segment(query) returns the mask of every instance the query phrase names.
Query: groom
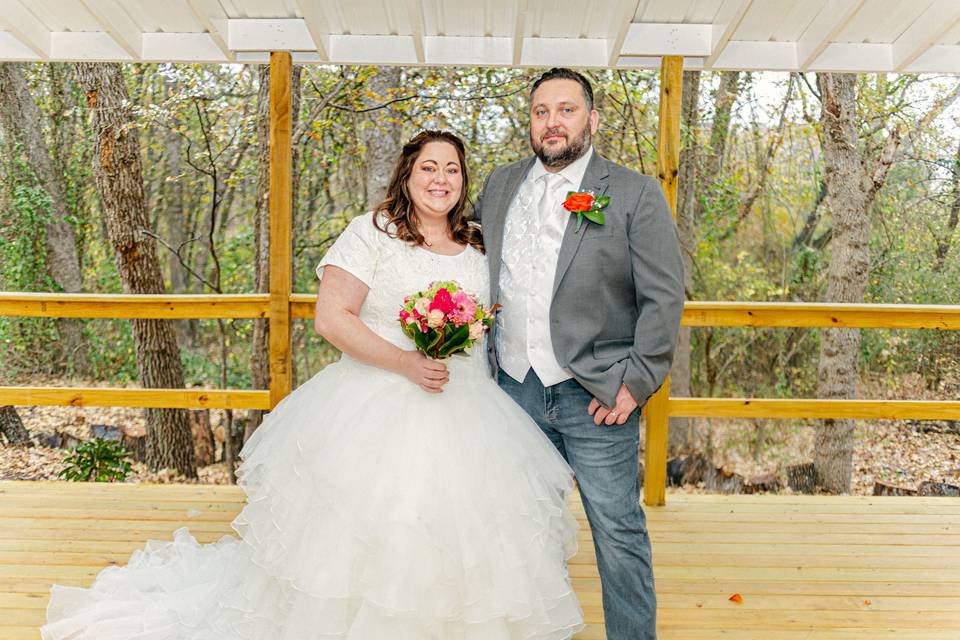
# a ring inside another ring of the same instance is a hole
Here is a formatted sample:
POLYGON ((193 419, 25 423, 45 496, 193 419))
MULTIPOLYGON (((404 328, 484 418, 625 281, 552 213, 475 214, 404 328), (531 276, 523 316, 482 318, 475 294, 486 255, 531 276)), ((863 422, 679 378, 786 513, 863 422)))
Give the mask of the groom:
POLYGON ((476 208, 489 258, 492 301, 503 305, 489 341, 489 358, 500 386, 531 415, 573 468, 593 535, 602 587, 607 639, 611 640, 655 639, 656 604, 649 539, 640 502, 638 468, 639 423, 636 412, 663 383, 671 365, 683 304, 682 266, 675 224, 657 181, 602 158, 590 145, 599 123, 590 82, 574 70, 554 68, 540 76, 531 89, 530 140, 535 156, 495 169, 486 180, 476 208), (588 192, 594 197, 592 211, 582 220, 564 206, 569 192, 588 192))

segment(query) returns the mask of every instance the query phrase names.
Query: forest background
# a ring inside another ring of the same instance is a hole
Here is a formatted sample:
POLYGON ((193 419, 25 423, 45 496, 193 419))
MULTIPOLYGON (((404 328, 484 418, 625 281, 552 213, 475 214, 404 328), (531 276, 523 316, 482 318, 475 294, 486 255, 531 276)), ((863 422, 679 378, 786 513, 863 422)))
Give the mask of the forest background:
MULTIPOLYGON (((690 300, 815 301, 960 305, 958 245, 960 206, 960 83, 950 76, 684 72, 678 223, 690 300)), ((247 293, 267 291, 268 88, 266 68, 257 65, 0 64, 0 290, 121 293, 130 290, 120 238, 126 233, 157 256, 159 290, 174 293, 247 293), (122 137, 134 146, 127 179, 142 182, 141 219, 126 219, 103 165, 104 142, 122 137)), ((526 69, 295 66, 293 290, 316 292, 315 264, 352 218, 380 201, 401 143, 423 127, 449 129, 467 141, 472 201, 492 167, 528 156, 528 95, 538 71, 526 69)), ((934 331, 699 328, 683 332, 673 373, 672 395, 758 397, 849 397, 956 399, 960 394, 960 334, 934 331)), ((875 480, 913 484, 923 479, 960 482, 960 430, 954 420, 941 425, 836 421, 725 421, 706 419, 671 424, 671 449, 676 453, 698 452, 720 467, 735 467, 745 475, 772 472, 809 459, 817 462, 822 488, 832 491, 869 490, 875 480), (925 452, 920 462, 897 459, 905 450, 925 452), (887 446, 890 455, 872 461, 869 454, 887 446)), ((136 386, 144 381, 143 350, 130 321, 28 319, 0 317, 0 385, 136 386)), ((252 320, 172 321, 184 385, 193 387, 267 388, 266 325, 252 320)), ((587 71, 594 84, 601 125, 593 144, 603 156, 647 174, 655 173, 659 76, 655 71, 587 71)), ((299 320, 293 327, 294 386, 338 357, 335 349, 299 320)), ((263 417, 257 412, 215 412, 214 422, 238 448, 263 417)), ((61 429, 69 410, 7 407, 0 411, 34 429, 61 429)), ((117 419, 160 424, 171 411, 125 412, 117 419)), ((197 473, 192 461, 172 464, 154 455, 148 467, 176 466, 187 478, 197 473)))

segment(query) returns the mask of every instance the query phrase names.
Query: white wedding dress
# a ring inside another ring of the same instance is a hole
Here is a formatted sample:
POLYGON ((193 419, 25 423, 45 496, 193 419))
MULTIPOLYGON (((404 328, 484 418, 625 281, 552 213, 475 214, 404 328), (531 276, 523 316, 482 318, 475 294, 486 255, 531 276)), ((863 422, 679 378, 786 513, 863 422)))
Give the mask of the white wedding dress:
MULTIPOLYGON (((471 356, 449 359, 450 380, 442 394, 430 395, 403 377, 346 357, 322 370, 281 402, 244 446, 237 480, 249 500, 232 524, 239 536, 200 546, 185 528, 175 532, 173 542, 151 541, 124 566, 104 569, 89 589, 53 586, 43 640, 463 640, 566 639, 582 628, 582 615, 564 563, 576 550, 576 523, 564 505, 572 484, 570 468, 530 418, 490 378, 483 348, 478 344, 471 356)), ((458 256, 441 256, 388 237, 374 228, 369 213, 353 220, 320 264, 341 266, 371 287, 359 316, 378 335, 406 349, 412 348, 396 319, 404 297, 437 280, 455 279, 488 304, 488 275, 485 256, 470 247, 458 256)))

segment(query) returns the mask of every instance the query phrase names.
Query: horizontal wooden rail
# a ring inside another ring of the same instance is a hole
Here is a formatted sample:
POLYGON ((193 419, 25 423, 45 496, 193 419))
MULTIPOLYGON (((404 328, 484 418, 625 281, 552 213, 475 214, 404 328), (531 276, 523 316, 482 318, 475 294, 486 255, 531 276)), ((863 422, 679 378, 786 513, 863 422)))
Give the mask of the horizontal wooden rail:
POLYGON ((84 407, 95 406, 167 408, 218 408, 241 409, 269 409, 269 392, 265 390, 165 389, 74 388, 38 387, 16 387, 0 387, 0 405, 41 406, 71 406, 84 407))
MULTIPOLYGON (((685 326, 806 327, 873 328, 960 330, 960 305, 903 305, 701 301, 689 301, 685 306, 682 322, 685 326)), ((74 294, 0 292, 0 316, 116 318, 265 318, 268 314, 269 294, 170 295, 74 294)), ((291 317, 299 319, 313 319, 316 300, 315 294, 291 294, 291 317)))
POLYGON ((315 314, 315 309, 317 296, 312 294, 293 294, 290 296, 291 308, 291 318, 298 319, 312 319, 315 314))
POLYGON ((960 305, 843 304, 839 303, 804 303, 688 301, 685 306, 682 324, 694 327, 717 326, 879 328, 952 330, 960 330, 960 305))
MULTIPOLYGON (((800 327, 826 327, 960 330, 960 306, 693 301, 686 303, 682 323, 687 326, 800 327)), ((0 292, 0 316, 42 317, 207 319, 214 318, 267 318, 269 311, 269 294, 178 295, 71 294, 19 292, 0 292)), ((960 419, 960 402, 864 400, 706 398, 669 398, 664 404, 669 416, 802 419, 835 418, 868 419, 960 419)), ((158 408, 192 408, 270 409, 268 391, 247 390, 0 387, 0 405, 131 406, 158 408)), ((315 294, 290 294, 291 318, 308 319, 314 318, 315 294)))
POLYGON ((175 295, 72 294, 0 292, 0 316, 99 318, 150 318, 183 319, 235 318, 267 318, 269 294, 175 295))
POLYGON ((822 418, 891 420, 896 419, 937 420, 960 420, 960 401, 867 400, 785 399, 706 398, 670 397, 665 410, 669 416, 684 417, 721 417, 787 419, 818 419, 822 418))

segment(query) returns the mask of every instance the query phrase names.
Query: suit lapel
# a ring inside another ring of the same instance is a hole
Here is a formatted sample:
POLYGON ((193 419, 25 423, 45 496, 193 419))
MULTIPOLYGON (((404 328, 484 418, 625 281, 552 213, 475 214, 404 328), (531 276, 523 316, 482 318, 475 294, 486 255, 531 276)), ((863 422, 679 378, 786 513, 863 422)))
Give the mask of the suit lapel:
POLYGON ((491 217, 489 221, 491 233, 488 239, 487 254, 490 265, 492 302, 497 302, 499 295, 499 276, 506 219, 510 205, 513 201, 520 185, 535 161, 535 157, 531 157, 526 161, 518 164, 506 178, 505 188, 499 192, 498 196, 491 209, 491 217))
MULTIPOLYGON (((576 214, 570 214, 565 230, 558 256, 557 266, 552 295, 555 296, 560 283, 570 265, 583 237, 586 227, 592 223, 585 218, 578 232, 576 229, 577 225, 577 218, 576 214)), ((589 191, 596 197, 603 195, 607 189, 609 174, 607 166, 608 161, 594 151, 586 170, 579 189, 580 192, 589 191)))

